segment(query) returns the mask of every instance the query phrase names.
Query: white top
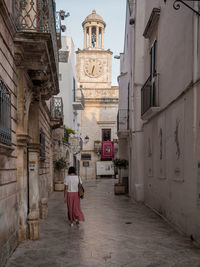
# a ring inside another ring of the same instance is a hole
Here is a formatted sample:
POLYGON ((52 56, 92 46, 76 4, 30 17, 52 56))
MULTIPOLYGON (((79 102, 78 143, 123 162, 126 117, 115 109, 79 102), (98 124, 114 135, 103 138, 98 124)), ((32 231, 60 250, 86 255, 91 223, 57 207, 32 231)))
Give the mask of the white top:
MULTIPOLYGON (((68 186, 68 192, 78 192, 78 187, 79 179, 77 175, 69 175, 65 177, 64 182, 65 185, 68 186)), ((82 181, 80 177, 80 182, 82 185, 82 181)))

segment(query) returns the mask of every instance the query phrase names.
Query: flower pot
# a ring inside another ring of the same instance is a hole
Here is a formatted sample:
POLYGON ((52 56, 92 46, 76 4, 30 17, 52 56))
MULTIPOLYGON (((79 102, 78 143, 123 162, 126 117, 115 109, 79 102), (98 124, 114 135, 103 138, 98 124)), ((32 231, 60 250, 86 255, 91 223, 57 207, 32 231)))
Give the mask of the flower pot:
POLYGON ((54 191, 64 191, 64 183, 60 181, 55 181, 54 184, 54 191))
POLYGON ((124 184, 118 183, 114 185, 114 191, 115 195, 119 195, 127 193, 126 192, 126 186, 124 184))

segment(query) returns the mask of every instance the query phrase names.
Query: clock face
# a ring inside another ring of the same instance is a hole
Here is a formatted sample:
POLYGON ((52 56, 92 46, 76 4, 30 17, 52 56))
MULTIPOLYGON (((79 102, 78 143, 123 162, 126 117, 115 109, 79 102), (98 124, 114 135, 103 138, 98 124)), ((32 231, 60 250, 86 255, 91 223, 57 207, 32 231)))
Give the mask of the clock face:
POLYGON ((86 75, 93 78, 99 77, 103 72, 103 65, 101 61, 102 60, 96 59, 90 59, 92 58, 89 59, 85 62, 84 69, 86 75))

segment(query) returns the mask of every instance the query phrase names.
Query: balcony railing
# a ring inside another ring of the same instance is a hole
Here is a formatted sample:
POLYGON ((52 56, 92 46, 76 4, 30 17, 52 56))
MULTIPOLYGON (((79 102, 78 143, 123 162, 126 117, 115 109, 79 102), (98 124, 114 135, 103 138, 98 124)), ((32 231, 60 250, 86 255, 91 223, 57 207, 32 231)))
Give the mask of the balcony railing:
POLYGON ((56 64, 58 68, 58 50, 57 39, 58 33, 56 29, 55 5, 54 4, 53 0, 14 0, 14 10, 16 29, 17 27, 18 32, 25 32, 46 33, 50 33, 53 45, 54 52, 54 56, 56 60, 56 64))
POLYGON ((1 142, 7 145, 11 145, 11 97, 7 88, 0 76, 0 142, 1 142))
POLYGON ((148 111, 150 108, 154 107, 158 107, 158 75, 153 76, 155 77, 150 76, 145 83, 141 90, 141 115, 145 115, 143 114, 148 111))
POLYGON ((61 97, 53 97, 51 100, 50 106, 51 116, 54 119, 63 119, 63 102, 61 97))
POLYGON ((118 131, 129 130, 129 110, 127 109, 120 109, 118 110, 117 121, 117 129, 118 131))
POLYGON ((79 89, 77 89, 77 101, 76 101, 72 103, 74 111, 75 110, 84 110, 85 106, 85 100, 84 95, 81 88, 79 89))

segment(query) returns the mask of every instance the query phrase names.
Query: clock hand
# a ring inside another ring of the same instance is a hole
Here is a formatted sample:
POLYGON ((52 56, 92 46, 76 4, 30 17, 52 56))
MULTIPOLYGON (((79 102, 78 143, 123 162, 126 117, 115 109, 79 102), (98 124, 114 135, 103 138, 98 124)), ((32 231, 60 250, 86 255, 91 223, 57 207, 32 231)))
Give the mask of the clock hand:
POLYGON ((92 70, 92 74, 93 74, 95 66, 96 65, 93 65, 92 70))

